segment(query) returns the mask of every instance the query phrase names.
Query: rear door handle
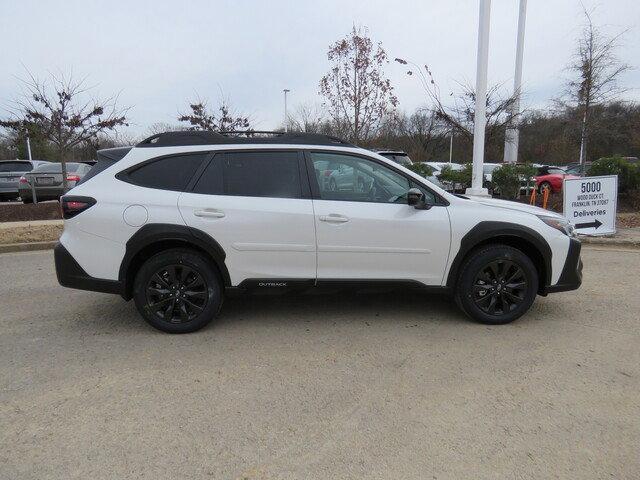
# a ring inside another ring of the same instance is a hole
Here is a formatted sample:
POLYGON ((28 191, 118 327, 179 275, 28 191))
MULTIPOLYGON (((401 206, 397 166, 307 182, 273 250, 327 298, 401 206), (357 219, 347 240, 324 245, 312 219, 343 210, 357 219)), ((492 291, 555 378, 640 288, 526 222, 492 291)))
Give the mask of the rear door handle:
POLYGON ((204 209, 200 210, 194 210, 193 214, 197 217, 214 218, 221 218, 225 217, 225 213, 219 210, 211 209, 204 209))
POLYGON ((333 223, 344 223, 349 221, 350 220, 346 217, 342 215, 336 214, 332 214, 328 215, 323 215, 319 217, 319 220, 324 222, 333 223))

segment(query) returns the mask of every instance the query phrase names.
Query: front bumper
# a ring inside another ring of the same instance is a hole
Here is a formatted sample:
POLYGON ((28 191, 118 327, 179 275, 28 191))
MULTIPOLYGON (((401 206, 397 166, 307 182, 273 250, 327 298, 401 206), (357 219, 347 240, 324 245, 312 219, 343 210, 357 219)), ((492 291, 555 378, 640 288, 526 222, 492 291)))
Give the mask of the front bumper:
POLYGON ((544 294, 551 293, 574 290, 580 288, 582 281, 582 274, 583 264, 580 257, 581 243, 578 239, 570 238, 570 243, 565 263, 557 284, 551 286, 547 286, 544 290, 544 294))
POLYGON ((60 285, 71 288, 107 293, 122 294, 124 290, 122 282, 115 280, 100 279, 93 277, 86 273, 64 246, 59 242, 54 249, 54 257, 57 277, 60 285))

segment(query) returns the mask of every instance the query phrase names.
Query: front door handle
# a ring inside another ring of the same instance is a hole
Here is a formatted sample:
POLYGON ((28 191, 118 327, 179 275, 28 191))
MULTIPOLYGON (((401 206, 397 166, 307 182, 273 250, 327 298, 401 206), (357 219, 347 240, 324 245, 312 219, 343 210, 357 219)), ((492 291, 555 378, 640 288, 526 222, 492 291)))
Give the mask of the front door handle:
POLYGON ((324 215, 319 217, 319 220, 324 222, 333 223, 344 223, 349 221, 350 220, 346 217, 342 215, 336 214, 332 214, 328 215, 324 215))
POLYGON ((221 218, 225 217, 225 215, 223 211, 212 209, 204 209, 200 210, 194 210, 193 214, 197 217, 214 218, 221 218))

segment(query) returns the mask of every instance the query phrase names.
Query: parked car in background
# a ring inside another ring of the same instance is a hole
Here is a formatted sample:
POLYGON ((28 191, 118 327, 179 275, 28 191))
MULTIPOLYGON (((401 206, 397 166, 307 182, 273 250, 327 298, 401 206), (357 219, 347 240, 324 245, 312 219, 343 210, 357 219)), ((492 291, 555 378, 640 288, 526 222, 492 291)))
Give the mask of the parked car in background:
POLYGON ((46 164, 49 162, 38 160, 5 160, 0 162, 0 199, 1 201, 17 199, 19 196, 19 181, 22 175, 36 168, 37 166, 46 164))
POLYGON ((561 192, 564 178, 574 179, 580 177, 568 174, 565 170, 560 167, 552 166, 539 166, 535 178, 536 187, 539 193, 543 193, 544 190, 549 189, 551 194, 561 192))
MULTIPOLYGON (((56 200, 64 194, 63 186, 62 167, 61 163, 46 163, 19 177, 19 195, 24 203, 33 203, 33 189, 35 189, 36 197, 37 201, 52 200, 56 200)), ((77 185, 80 181, 90 170, 91 166, 84 163, 67 162, 67 188, 70 189, 77 185)))
MULTIPOLYGON (((576 162, 568 164, 564 169, 565 173, 570 175, 581 176, 582 176, 581 167, 580 163, 576 162)), ((587 174, 592 164, 592 162, 586 162, 586 163, 585 167, 587 174)))
POLYGON ((407 153, 403 151, 387 150, 380 150, 375 152, 403 166, 413 165, 413 161, 410 158, 407 153))

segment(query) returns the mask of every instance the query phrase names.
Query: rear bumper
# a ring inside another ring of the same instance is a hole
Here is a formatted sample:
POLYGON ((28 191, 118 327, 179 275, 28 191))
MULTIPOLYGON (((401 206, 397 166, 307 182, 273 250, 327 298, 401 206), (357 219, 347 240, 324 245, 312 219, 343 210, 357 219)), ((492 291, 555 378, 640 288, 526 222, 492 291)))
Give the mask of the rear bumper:
POLYGON ((70 288, 122 295, 124 291, 122 282, 115 280, 100 279, 93 277, 86 273, 64 246, 59 242, 54 249, 54 257, 57 277, 60 285, 70 288))
POLYGON ((574 238, 571 238, 569 247, 565 263, 557 284, 545 287, 543 294, 551 293, 574 290, 580 288, 582 281, 582 274, 583 264, 580 257, 581 245, 580 241, 574 238))

